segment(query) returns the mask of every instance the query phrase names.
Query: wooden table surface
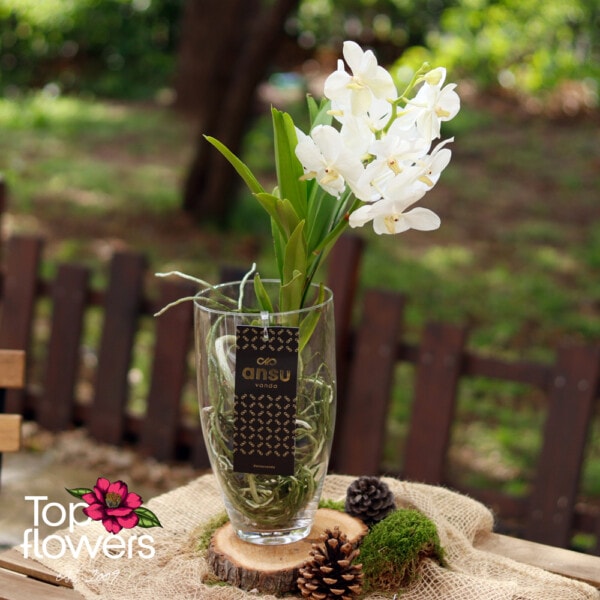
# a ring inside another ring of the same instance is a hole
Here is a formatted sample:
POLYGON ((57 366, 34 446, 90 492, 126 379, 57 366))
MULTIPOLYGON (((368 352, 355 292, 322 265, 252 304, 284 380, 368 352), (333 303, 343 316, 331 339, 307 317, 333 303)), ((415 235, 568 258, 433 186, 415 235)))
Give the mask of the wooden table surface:
POLYGON ((0 600, 83 600, 83 596, 72 588, 71 583, 67 580, 59 578, 56 573, 36 561, 24 558, 21 552, 15 549, 11 549, 0 554, 0 600))
MULTIPOLYGON (((600 557, 575 552, 543 545, 498 534, 492 533, 478 540, 476 544, 477 548, 507 557, 520 562, 545 569, 554 573, 582 581, 592 585, 600 590, 600 557)), ((0 554, 0 600, 80 600, 84 597, 73 589, 69 581, 60 578, 50 569, 31 559, 25 559, 17 549, 11 549, 0 554)))

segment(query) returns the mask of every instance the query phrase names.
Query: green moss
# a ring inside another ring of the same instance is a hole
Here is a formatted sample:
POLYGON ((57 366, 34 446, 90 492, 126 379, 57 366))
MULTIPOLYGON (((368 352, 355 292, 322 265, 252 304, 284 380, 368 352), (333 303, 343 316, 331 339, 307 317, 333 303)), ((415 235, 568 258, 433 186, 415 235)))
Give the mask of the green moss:
POLYGON ((373 527, 361 544, 360 559, 362 563, 366 590, 382 590, 391 591, 409 585, 418 574, 418 568, 421 561, 426 558, 431 558, 444 565, 443 552, 435 524, 420 512, 408 509, 401 509, 395 511, 373 527))
POLYGON ((345 507, 345 501, 338 501, 330 499, 321 499, 319 503, 319 508, 325 508, 339 511, 344 513, 345 507))
POLYGON ((212 535, 220 527, 226 524, 229 520, 228 515, 224 512, 214 517, 202 527, 198 534, 196 546, 197 551, 204 554, 208 549, 212 535))

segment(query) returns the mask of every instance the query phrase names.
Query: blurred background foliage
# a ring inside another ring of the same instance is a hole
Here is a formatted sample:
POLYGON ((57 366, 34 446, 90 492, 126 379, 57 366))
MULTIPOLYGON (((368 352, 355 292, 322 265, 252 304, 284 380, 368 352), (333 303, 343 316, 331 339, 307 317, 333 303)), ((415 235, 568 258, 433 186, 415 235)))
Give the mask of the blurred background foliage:
POLYGON ((0 0, 2 91, 5 95, 13 95, 23 89, 44 87, 51 92, 82 92, 107 97, 130 98, 143 98, 168 83, 172 75, 178 40, 178 31, 183 0, 0 0))
POLYGON ((484 89, 500 86, 529 93, 551 90, 567 80, 585 81, 594 94, 600 79, 600 4, 597 0, 353 0, 339 2, 331 0, 304 0, 299 9, 297 25, 300 43, 315 44, 351 36, 379 45, 387 44, 407 50, 399 63, 417 68, 424 60, 445 65, 455 78, 470 77, 484 89))
MULTIPOLYGON (((426 60, 447 66, 454 78, 469 78, 482 89, 501 88, 517 94, 537 95, 550 92, 576 79, 583 87, 586 104, 596 104, 600 70, 600 1, 592 0, 301 0, 297 12, 288 19, 287 34, 308 54, 319 48, 337 46, 342 39, 351 38, 377 48, 381 62, 387 63, 404 51, 397 68, 398 76, 426 60)), ((1 90, 4 95, 13 95, 22 89, 43 87, 52 92, 84 92, 104 97, 147 98, 170 85, 175 67, 184 0, 0 0, 1 62, 2 71, 1 90)))
MULTIPOLYGON (((286 41, 270 66, 269 88, 294 116, 303 115, 306 67, 334 68, 343 38, 371 47, 401 81, 425 60, 448 67, 448 81, 459 81, 463 108, 443 134, 456 137, 451 167, 428 197, 428 205, 442 216, 443 226, 433 237, 408 232, 395 241, 362 231, 369 241, 361 274, 361 286, 393 288, 407 295, 406 336, 415 342, 425 322, 432 319, 464 323, 470 327, 469 348, 493 355, 550 362, 560 340, 597 341, 600 336, 600 260, 598 104, 600 77, 600 0, 301 0, 285 26, 286 41)), ((197 139, 196 122, 155 104, 172 102, 187 2, 222 7, 212 0, 0 0, 0 170, 8 183, 11 204, 2 224, 9 232, 42 234, 47 240, 44 278, 52 277, 58 261, 82 261, 98 268, 116 251, 128 247, 146 252, 156 271, 181 270, 213 280, 222 261, 246 266, 255 260, 267 274, 272 260, 267 221, 256 203, 238 201, 227 231, 191 220, 181 209, 181 184, 197 139)), ((460 426, 454 434, 462 476, 519 492, 532 471, 544 406, 535 392, 485 381, 461 391, 460 426)), ((273 175, 272 134, 268 116, 254 114, 242 148, 245 159, 263 181, 273 175)), ((389 426, 393 448, 405 436, 411 399, 411 373, 402 367, 389 426)), ((584 480, 585 494, 600 498, 600 417, 595 419, 584 480)), ((148 386, 150 339, 139 341, 136 380, 148 386)), ((94 285, 101 286, 105 272, 95 268, 94 285)), ((264 7, 276 0, 252 0, 264 7)))

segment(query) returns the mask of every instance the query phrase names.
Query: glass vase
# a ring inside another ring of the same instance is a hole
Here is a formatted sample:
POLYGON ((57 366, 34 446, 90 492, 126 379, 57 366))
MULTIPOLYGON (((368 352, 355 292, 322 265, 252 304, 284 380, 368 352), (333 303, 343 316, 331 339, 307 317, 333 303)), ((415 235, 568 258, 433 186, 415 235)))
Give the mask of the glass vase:
POLYGON ((195 331, 197 376, 200 416, 205 444, 212 468, 221 490, 226 510, 235 531, 242 540, 258 544, 286 544, 302 539, 310 533, 327 469, 334 429, 336 394, 333 294, 328 288, 312 284, 304 309, 278 313, 279 280, 265 280, 262 287, 273 310, 261 310, 252 281, 228 283, 202 291, 195 298, 195 331))

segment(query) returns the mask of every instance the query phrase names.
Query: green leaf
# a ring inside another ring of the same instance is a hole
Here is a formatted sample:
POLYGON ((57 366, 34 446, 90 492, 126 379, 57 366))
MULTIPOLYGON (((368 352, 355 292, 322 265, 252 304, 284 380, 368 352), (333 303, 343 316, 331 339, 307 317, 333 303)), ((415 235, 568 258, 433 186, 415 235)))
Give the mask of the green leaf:
POLYGON ((274 218, 271 218, 271 228, 274 252, 275 257, 278 270, 278 275, 281 282, 283 279, 284 250, 288 238, 284 236, 274 218))
POLYGON ((290 115, 273 108, 272 115, 277 176, 280 197, 289 199, 298 216, 302 219, 307 216, 307 199, 306 182, 301 178, 304 174, 302 166, 295 154, 295 148, 297 144, 297 137, 295 127, 290 115))
POLYGON ((278 197, 272 194, 265 192, 255 194, 255 196, 259 203, 263 208, 276 223, 279 227, 277 205, 278 197))
POLYGON ((283 277, 284 248, 290 233, 286 231, 283 225, 280 221, 277 205, 279 198, 273 194, 264 192, 255 195, 259 203, 270 216, 273 245, 276 262, 278 269, 278 274, 281 281, 283 277))
POLYGON ((93 493, 93 490, 88 488, 77 488, 69 489, 65 488, 68 493, 77 498, 80 499, 86 494, 91 493, 93 493))
POLYGON ((138 526, 145 528, 158 527, 162 527, 161 523, 154 513, 148 509, 142 506, 134 510, 135 514, 137 514, 139 518, 138 526))
MULTIPOLYGON (((300 323, 299 330, 299 352, 301 353, 312 335, 318 323, 321 314, 321 310, 311 310, 300 323)), ((322 304, 325 299, 325 288, 321 283, 318 297, 315 304, 322 304)))
POLYGON ((307 100, 310 119, 311 129, 318 125, 329 125, 332 123, 333 119, 332 115, 327 112, 330 110, 331 102, 326 98, 322 98, 320 104, 318 105, 312 96, 307 96, 307 100))
POLYGON ((275 312, 268 294, 265 289, 259 274, 257 273, 254 278, 254 284, 255 294, 260 305, 262 309, 267 311, 271 313, 275 312))
MULTIPOLYGON (((306 274, 307 256, 306 245, 304 239, 304 220, 300 222, 290 236, 287 242, 285 249, 283 272, 284 277, 282 282, 284 285, 295 277, 295 272, 298 271, 303 274, 306 274)), ((290 308, 293 310, 300 308, 300 305, 290 308)))
POLYGON ((308 251, 310 253, 314 252, 324 238, 329 233, 340 207, 340 201, 324 190, 320 186, 316 185, 309 203, 309 216, 307 220, 310 226, 306 234, 308 251))
POLYGON ((305 243, 303 233, 305 221, 301 221, 296 228, 290 237, 286 245, 283 264, 283 272, 282 285, 280 291, 280 310, 284 311, 291 311, 301 309, 306 279, 307 259, 305 243))
POLYGON ((265 191, 246 164, 244 163, 223 144, 218 140, 210 136, 204 135, 205 139, 221 152, 222 155, 227 159, 247 185, 251 192, 255 194, 262 193, 265 191))
POLYGON ((291 203, 288 199, 284 198, 278 200, 276 207, 280 222, 285 230, 287 236, 289 237, 291 234, 297 227, 300 221, 299 217, 291 203))
POLYGON ((287 240, 297 226, 300 220, 297 214, 289 200, 280 198, 272 194, 264 193, 255 195, 261 205, 275 221, 285 238, 287 240))
MULTIPOLYGON (((280 298, 281 310, 284 312, 300 309, 305 281, 305 275, 299 271, 296 270, 286 284, 281 286, 280 291, 280 298)), ((297 322, 290 322, 290 326, 295 326, 297 322)))
MULTIPOLYGON (((341 216, 330 232, 324 237, 319 245, 314 248, 313 252, 321 252, 326 250, 330 246, 334 244, 342 233, 346 230, 349 224, 344 215, 341 216)), ((355 198, 350 208, 344 212, 352 213, 362 202, 355 198)))
POLYGON ((320 107, 312 95, 308 94, 306 97, 310 121, 311 125, 315 122, 320 109, 320 107))

